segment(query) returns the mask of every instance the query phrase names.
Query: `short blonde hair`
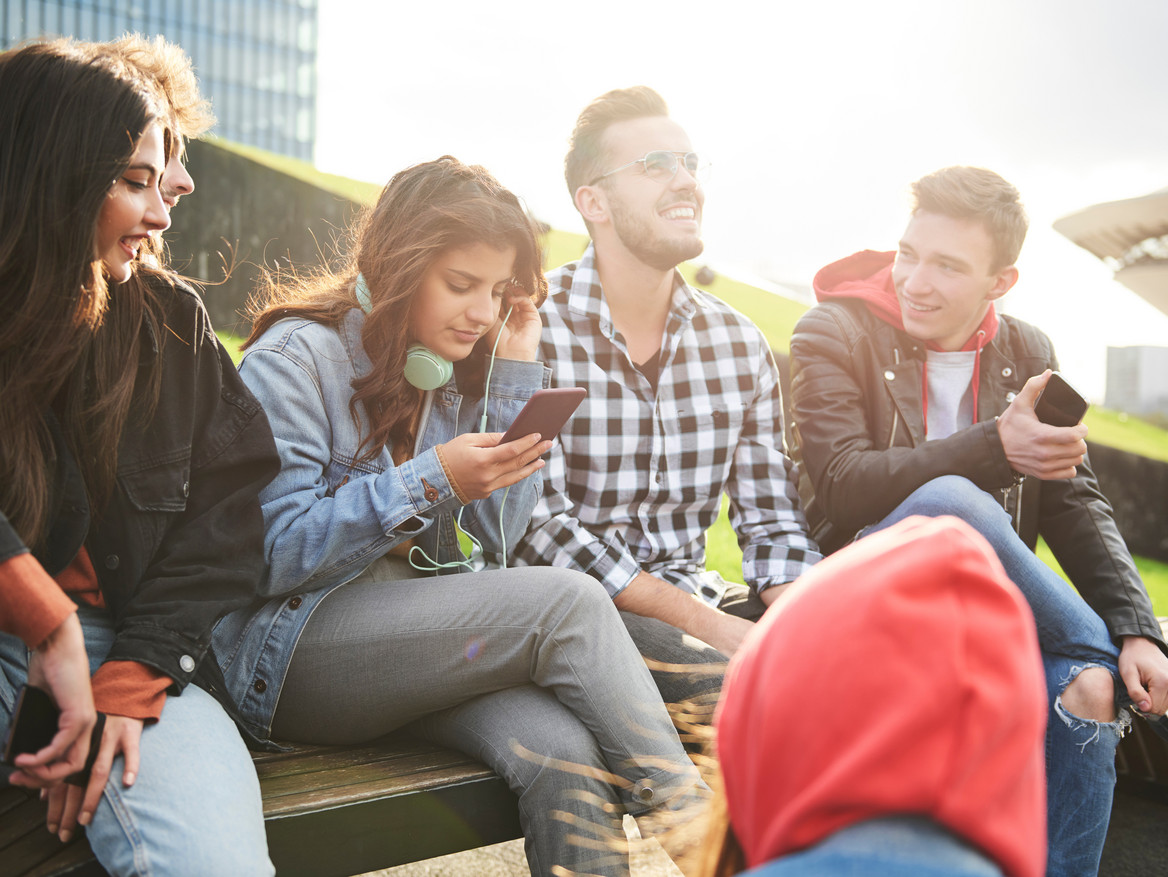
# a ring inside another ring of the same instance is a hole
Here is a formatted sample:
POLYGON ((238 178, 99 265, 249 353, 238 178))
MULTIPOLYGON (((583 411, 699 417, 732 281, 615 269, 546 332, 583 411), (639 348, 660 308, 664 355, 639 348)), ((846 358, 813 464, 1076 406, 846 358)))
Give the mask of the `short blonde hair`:
POLYGON ((1028 229, 1028 219, 1017 189, 995 172, 980 167, 952 166, 933 172, 912 184, 912 215, 922 212, 934 213, 958 219, 975 220, 982 223, 992 240, 995 252, 994 272, 1013 265, 1017 260, 1028 229))

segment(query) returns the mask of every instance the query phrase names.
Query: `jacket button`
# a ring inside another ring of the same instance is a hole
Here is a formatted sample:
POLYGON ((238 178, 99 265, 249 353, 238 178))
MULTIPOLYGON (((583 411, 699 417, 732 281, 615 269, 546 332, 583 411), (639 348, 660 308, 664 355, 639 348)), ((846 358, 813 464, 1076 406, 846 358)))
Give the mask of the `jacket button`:
POLYGON ((184 498, 189 497, 189 487, 190 489, 189 481, 184 481, 182 488, 182 493, 184 498))
POLYGON ((1001 373, 1003 377, 1010 377, 1013 372, 1012 368, 1007 366, 1002 369, 1001 373))
POLYGON ((891 381, 895 379, 895 373, 891 370, 886 370, 884 373, 884 379, 891 381))
POLYGON ((655 793, 650 782, 644 779, 636 784, 634 793, 639 800, 645 803, 649 803, 653 801, 655 793))
POLYGON ((194 659, 188 655, 183 655, 179 661, 180 668, 186 673, 190 673, 194 671, 196 665, 194 659))
POLYGON ((289 602, 289 608, 293 609, 297 609, 301 606, 302 602, 302 597, 298 596, 292 597, 289 602))
POLYGON ((120 564, 120 560, 119 556, 115 554, 111 554, 106 557, 104 563, 105 567, 110 570, 116 570, 120 564))
POLYGON ((253 687, 256 692, 261 694, 266 691, 267 685, 265 681, 261 679, 257 679, 254 683, 253 687))

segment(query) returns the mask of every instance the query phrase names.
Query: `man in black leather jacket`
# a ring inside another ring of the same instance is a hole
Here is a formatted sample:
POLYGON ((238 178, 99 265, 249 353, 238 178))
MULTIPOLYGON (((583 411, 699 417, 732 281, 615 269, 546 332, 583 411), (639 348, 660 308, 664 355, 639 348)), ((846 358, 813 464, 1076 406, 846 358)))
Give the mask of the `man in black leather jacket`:
POLYGON ((1058 364, 1048 337, 1031 325, 996 313, 992 303, 1012 288, 1019 274, 1014 266, 1028 224, 1016 190, 995 173, 975 168, 946 168, 916 182, 914 212, 896 253, 862 252, 827 267, 816 276, 817 305, 798 324, 792 339, 792 452, 801 467, 800 492, 814 537, 826 551, 913 514, 961 516, 986 536, 1035 612, 1051 698, 1048 738, 1049 874, 1095 874, 1109 817, 1115 747, 1129 719, 1123 703, 1160 715, 1168 708, 1168 657, 1147 595, 1086 458, 1086 426, 1055 427, 1039 422, 1032 407, 1058 364), (1075 595, 1030 550, 1041 534, 1086 602, 1075 595))

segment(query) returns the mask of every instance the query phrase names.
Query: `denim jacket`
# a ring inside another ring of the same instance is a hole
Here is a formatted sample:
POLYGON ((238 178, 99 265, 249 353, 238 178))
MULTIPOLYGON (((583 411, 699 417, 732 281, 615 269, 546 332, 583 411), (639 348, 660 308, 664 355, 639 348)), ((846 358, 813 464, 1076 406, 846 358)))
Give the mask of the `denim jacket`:
MULTIPOLYGON (((312 611, 329 592, 360 574, 367 566, 409 538, 438 563, 461 559, 454 518, 461 506, 437 456, 435 446, 479 427, 484 400, 464 401, 454 381, 425 395, 413 458, 395 467, 389 445, 372 460, 358 461, 361 439, 371 429, 363 406, 355 423, 349 407, 353 380, 367 374, 372 366, 360 339, 365 314, 353 308, 336 328, 301 318, 276 322, 249 350, 240 364, 240 374, 268 412, 282 463, 280 474, 262 492, 267 570, 260 583, 261 601, 224 619, 215 630, 215 649, 248 728, 262 738, 269 738, 272 719, 292 653, 312 611)), ((464 507, 459 525, 482 542, 485 558, 478 566, 499 565, 502 559, 501 516, 508 549, 522 536, 543 483, 537 476, 514 485, 504 501, 504 490, 464 507)), ((549 372, 542 364, 497 359, 488 393, 488 431, 503 432, 530 396, 549 382, 549 372)))

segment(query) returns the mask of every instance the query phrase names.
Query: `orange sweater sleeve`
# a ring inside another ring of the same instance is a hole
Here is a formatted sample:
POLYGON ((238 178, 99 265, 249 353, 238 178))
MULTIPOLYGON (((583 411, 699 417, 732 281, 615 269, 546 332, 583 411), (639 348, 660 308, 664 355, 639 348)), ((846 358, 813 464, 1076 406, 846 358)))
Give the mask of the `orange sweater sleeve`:
POLYGON ((26 552, 9 558, 0 564, 0 630, 17 636, 30 648, 35 648, 72 613, 76 611, 76 606, 31 554, 26 552))
POLYGON ((97 710, 103 713, 141 719, 151 723, 159 719, 166 699, 166 690, 173 682, 168 676, 152 668, 134 661, 108 661, 99 668, 92 678, 94 700, 97 710))

